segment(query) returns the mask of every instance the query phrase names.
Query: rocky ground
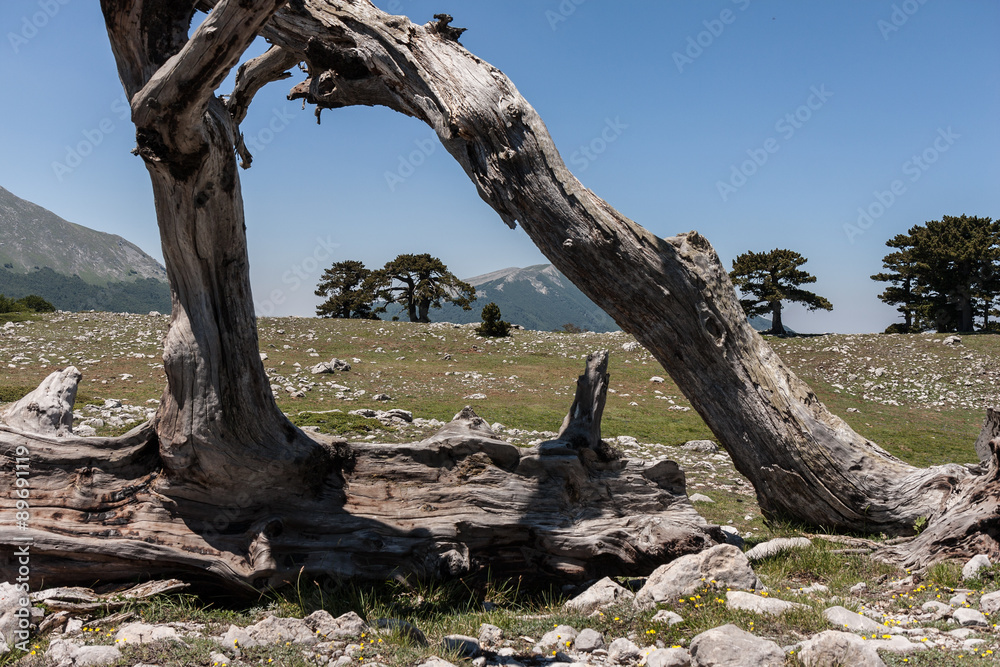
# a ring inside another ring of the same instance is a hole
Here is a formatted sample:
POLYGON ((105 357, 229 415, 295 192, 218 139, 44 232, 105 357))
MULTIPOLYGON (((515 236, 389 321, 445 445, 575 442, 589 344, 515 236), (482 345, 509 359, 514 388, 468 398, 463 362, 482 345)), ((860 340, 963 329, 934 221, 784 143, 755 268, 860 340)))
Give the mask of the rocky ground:
MULTIPOLYGON (((31 621, 36 633, 18 665, 66 667, 92 665, 147 667, 173 665, 313 665, 325 667, 371 664, 415 664, 438 667, 470 662, 474 667, 556 665, 683 667, 814 665, 875 666, 889 664, 997 664, 1000 592, 974 588, 949 589, 924 583, 912 575, 885 582, 858 582, 844 595, 835 595, 825 583, 779 589, 766 586, 754 568, 794 552, 808 552, 818 547, 802 537, 770 539, 745 552, 735 544, 720 545, 661 566, 646 579, 629 581, 627 587, 605 577, 561 604, 549 606, 542 614, 525 615, 485 601, 482 614, 467 614, 456 625, 465 630, 473 619, 484 618, 473 635, 456 632, 438 620, 432 633, 411 622, 395 618, 363 618, 353 611, 335 617, 322 608, 297 618, 261 610, 250 615, 253 622, 225 623, 222 619, 146 622, 140 606, 100 618, 101 602, 113 605, 131 591, 100 596, 86 589, 51 589, 32 593, 31 621), (793 622, 783 626, 778 620, 788 616, 793 622), (685 637, 688 625, 698 630, 685 637)), ((11 584, 0 584, 0 633, 9 634, 16 621, 19 593, 11 584)), ((985 572, 998 573, 982 558, 965 565, 964 581, 981 583, 985 572)))
MULTIPOLYGON (((627 457, 675 460, 685 470, 689 497, 703 516, 730 534, 727 558, 700 565, 675 561, 645 580, 601 581, 592 590, 568 589, 534 597, 467 592, 460 604, 432 606, 433 594, 404 585, 376 603, 368 588, 289 602, 287 593, 250 609, 215 610, 204 599, 182 598, 69 613, 57 594, 35 592, 34 633, 27 654, 12 649, 0 665, 283 665, 415 664, 537 665, 563 662, 600 665, 920 665, 999 664, 1000 565, 962 574, 963 563, 949 563, 921 573, 903 572, 868 557, 884 538, 818 535, 763 520, 753 491, 665 373, 632 338, 620 333, 572 335, 518 331, 509 340, 483 340, 467 325, 327 321, 287 318, 261 320, 261 356, 280 406, 303 429, 342 434, 353 440, 414 441, 433 433, 463 405, 471 403, 501 437, 525 447, 552 437, 572 399, 575 380, 590 349, 612 349, 611 384, 605 416, 605 438, 627 457), (798 538, 798 547, 761 554, 763 545, 774 538, 798 538)), ((983 407, 1000 403, 1000 345, 993 336, 970 336, 946 342, 946 336, 839 335, 770 340, 783 359, 857 430, 913 463, 969 462, 983 407)), ((167 318, 89 313, 60 313, 0 327, 0 403, 15 400, 51 372, 72 364, 84 371, 72 427, 79 434, 120 434, 154 415, 164 381, 160 344, 167 318)), ((13 620, 0 606, 0 634, 13 620)))

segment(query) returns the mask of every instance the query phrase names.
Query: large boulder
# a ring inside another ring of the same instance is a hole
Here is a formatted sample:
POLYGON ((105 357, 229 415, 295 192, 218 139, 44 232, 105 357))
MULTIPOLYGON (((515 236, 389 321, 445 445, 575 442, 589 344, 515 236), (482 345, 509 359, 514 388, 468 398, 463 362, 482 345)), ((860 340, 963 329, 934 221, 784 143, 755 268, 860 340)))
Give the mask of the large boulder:
POLYGON ((564 608, 568 611, 576 612, 582 614, 588 614, 600 609, 604 609, 621 601, 634 599, 635 595, 630 591, 607 576, 591 586, 584 592, 565 603, 564 608))
POLYGON ((638 608, 649 608, 658 603, 674 602, 683 597, 687 597, 704 588, 759 590, 762 586, 743 552, 733 545, 721 544, 697 554, 685 555, 656 569, 636 595, 634 603, 638 608))
POLYGON ((690 646, 691 662, 692 667, 744 667, 752 665, 756 667, 783 667, 785 660, 784 652, 775 642, 757 637, 732 624, 729 624, 703 632, 692 639, 690 646))
POLYGON ((65 370, 53 372, 34 390, 6 409, 0 419, 10 427, 35 434, 61 437, 72 435, 73 411, 78 385, 82 377, 81 371, 70 365, 65 370))

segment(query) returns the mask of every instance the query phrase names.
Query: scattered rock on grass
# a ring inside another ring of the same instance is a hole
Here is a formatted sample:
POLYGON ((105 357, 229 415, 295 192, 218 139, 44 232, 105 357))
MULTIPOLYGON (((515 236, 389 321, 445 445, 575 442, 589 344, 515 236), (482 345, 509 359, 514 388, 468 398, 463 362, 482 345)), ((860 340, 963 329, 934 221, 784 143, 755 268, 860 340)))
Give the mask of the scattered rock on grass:
POLYGON ((708 630, 694 637, 690 645, 692 664, 699 667, 743 667, 751 665, 758 667, 782 667, 785 663, 784 652, 775 642, 757 637, 732 624, 726 625, 708 630))
POLYGON ((757 590, 761 588, 761 583, 751 568, 748 560, 740 549, 730 544, 722 544, 697 554, 688 554, 657 568, 636 595, 634 604, 640 608, 648 608, 659 602, 672 602, 682 597, 687 597, 704 587, 757 590))
POLYGON ((565 603, 564 608, 568 610, 586 615, 600 609, 604 609, 621 601, 634 599, 634 594, 607 576, 591 586, 584 592, 565 603))
POLYGON ((802 537, 797 537, 793 538, 776 538, 759 544, 745 553, 748 560, 753 561, 759 560, 780 554, 794 549, 811 547, 812 543, 808 538, 802 537))

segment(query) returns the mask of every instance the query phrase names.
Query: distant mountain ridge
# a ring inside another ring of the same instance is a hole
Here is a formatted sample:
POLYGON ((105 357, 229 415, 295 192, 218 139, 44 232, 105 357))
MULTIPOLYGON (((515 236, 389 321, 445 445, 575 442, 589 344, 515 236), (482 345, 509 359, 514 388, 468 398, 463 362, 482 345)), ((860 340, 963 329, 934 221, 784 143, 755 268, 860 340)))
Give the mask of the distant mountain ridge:
POLYGON ((0 265, 16 273, 25 273, 45 267, 65 276, 78 275, 84 282, 94 285, 102 285, 112 282, 126 282, 148 278, 163 282, 167 280, 165 268, 138 247, 119 236, 97 231, 68 221, 38 205, 18 197, 0 186, 0 265))
MULTIPOLYGON (((494 302, 500 307, 503 319, 528 329, 546 331, 561 330, 565 324, 573 324, 582 329, 600 332, 616 331, 620 329, 612 319, 551 264, 541 264, 523 268, 511 267, 464 279, 476 288, 477 298, 470 312, 447 303, 441 310, 431 312, 431 320, 459 323, 481 322, 481 310, 487 303, 494 302)), ((750 318, 750 324, 758 331, 770 330, 771 320, 759 317, 750 318)))
POLYGON ((0 294, 16 299, 35 293, 62 310, 102 310, 122 312, 170 311, 171 303, 165 268, 137 246, 119 236, 97 231, 68 221, 38 205, 18 197, 0 186, 0 294))
POLYGON ((431 320, 464 323, 481 321, 481 310, 487 303, 494 302, 500 307, 503 319, 528 329, 545 331, 560 330, 568 323, 583 329, 602 332, 619 330, 617 324, 551 264, 541 264, 522 268, 512 267, 465 279, 476 288, 477 298, 471 311, 465 311, 453 305, 445 305, 442 309, 431 312, 431 320))

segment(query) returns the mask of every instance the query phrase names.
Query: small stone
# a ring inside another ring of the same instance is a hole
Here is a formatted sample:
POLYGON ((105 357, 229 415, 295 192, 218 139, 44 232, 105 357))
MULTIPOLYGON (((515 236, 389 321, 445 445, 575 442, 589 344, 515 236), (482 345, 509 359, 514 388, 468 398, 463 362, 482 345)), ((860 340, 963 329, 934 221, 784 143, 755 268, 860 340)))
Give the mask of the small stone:
POLYGON ((596 610, 606 608, 624 600, 630 600, 634 599, 634 594, 607 576, 591 586, 584 592, 565 603, 564 608, 569 611, 577 612, 581 614, 588 614, 596 610))
POLYGON ((585 628, 576 636, 574 647, 577 651, 587 652, 587 653, 604 648, 605 644, 602 636, 600 632, 589 628, 585 628))
POLYGON ((719 451, 719 446, 711 440, 692 440, 681 445, 682 450, 694 451, 704 453, 715 453, 719 451))
POLYGON ((688 498, 692 502, 701 502, 713 504, 716 502, 713 499, 703 494, 695 493, 688 498))
POLYGON ((969 608, 962 608, 952 611, 952 617, 956 622, 965 627, 989 627, 988 621, 984 614, 977 610, 969 608))
POLYGON ((481 646, 494 646, 499 644, 503 638, 503 630, 496 625, 483 623, 480 628, 478 640, 481 646))
POLYGON ((373 396, 373 400, 381 402, 386 402, 392 400, 390 396, 384 393, 380 393, 373 396))
POLYGON ((808 538, 802 537, 794 538, 777 538, 759 544, 746 552, 746 558, 752 562, 780 554, 795 549, 808 548, 812 546, 811 542, 808 538))
POLYGON ((989 557, 984 554, 978 554, 969 560, 962 569, 962 575, 963 579, 970 579, 976 577, 978 573, 982 568, 989 567, 991 564, 989 557))
POLYGON ((957 335, 953 335, 945 338, 942 342, 945 345, 953 346, 962 344, 962 338, 957 335))
POLYGON ((875 644, 852 633, 833 630, 828 630, 815 635, 800 645, 797 657, 802 664, 819 667, 832 667, 836 665, 849 665, 853 667, 885 667, 885 664, 878 655, 875 644))
POLYGON ((692 639, 690 646, 692 664, 700 666, 722 666, 752 665, 756 667, 782 667, 785 663, 785 654, 775 642, 759 638, 732 624, 728 624, 701 633, 692 639))
POLYGON ((689 667, 691 657, 688 651, 682 648, 670 648, 668 649, 658 649, 649 654, 646 658, 646 667, 689 667))
POLYGON ((665 382, 664 378, 660 376, 653 376, 650 378, 650 382, 660 384, 665 382))
POLYGON ((685 620, 680 615, 670 610, 663 609, 656 612, 651 620, 654 622, 666 623, 669 627, 683 622, 685 620))
POLYGON ((685 555, 657 568, 636 595, 634 605, 640 608, 649 608, 658 603, 674 603, 680 598, 692 595, 702 587, 707 586, 723 589, 759 590, 762 586, 743 552, 733 545, 721 544, 696 554, 685 555))
POLYGON ((867 591, 868 587, 867 583, 863 582, 859 582, 853 586, 849 589, 849 593, 853 595, 862 595, 867 591))
POLYGON ((607 648, 607 656, 609 662, 624 662, 637 659, 641 653, 641 649, 634 643, 626 638, 620 638, 613 641, 607 648))
POLYGON ((979 603, 980 611, 986 614, 993 614, 1000 611, 1000 591, 995 591, 982 596, 979 603))
POLYGON ((481 651, 480 643, 477 638, 460 635, 448 635, 443 638, 442 643, 445 650, 458 653, 461 656, 467 658, 474 658, 480 655, 481 651))
POLYGON ((764 597, 741 591, 726 591, 726 605, 727 609, 745 610, 759 614, 778 615, 795 608, 803 608, 807 606, 774 598, 764 597))
POLYGON ((544 634, 533 649, 542 653, 547 653, 554 649, 564 650, 569 647, 578 635, 578 631, 571 626, 565 625, 559 625, 554 629, 544 634))
POLYGON ((116 634, 116 642, 127 644, 143 644, 161 640, 168 640, 181 641, 175 628, 169 626, 153 625, 140 622, 136 622, 127 624, 121 627, 116 634))
POLYGON ((844 628, 851 632, 862 632, 882 634, 888 634, 888 628, 880 624, 873 620, 852 611, 841 606, 836 606, 825 609, 823 613, 824 617, 833 625, 844 628))
POLYGON ((96 667, 111 664, 121 659, 122 655, 120 650, 116 647, 95 645, 96 646, 83 646, 79 648, 74 652, 73 657, 75 667, 96 667))

